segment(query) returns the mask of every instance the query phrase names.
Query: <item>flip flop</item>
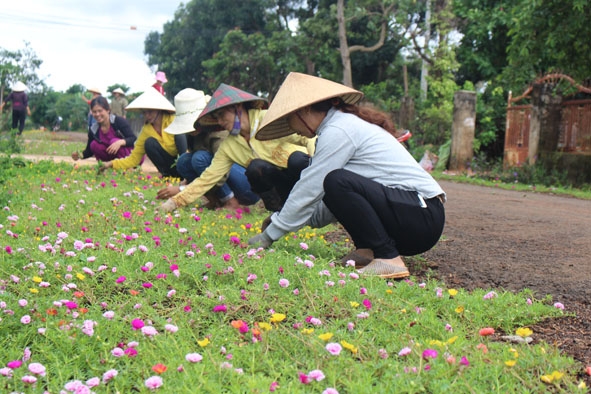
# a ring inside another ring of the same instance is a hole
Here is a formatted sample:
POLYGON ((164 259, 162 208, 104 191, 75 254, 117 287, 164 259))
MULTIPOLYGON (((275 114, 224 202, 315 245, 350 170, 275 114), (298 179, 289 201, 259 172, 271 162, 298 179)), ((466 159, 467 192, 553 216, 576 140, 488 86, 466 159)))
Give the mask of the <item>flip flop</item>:
POLYGON ((346 266, 348 261, 353 260, 355 263, 355 268, 359 268, 367 266, 372 260, 372 259, 363 256, 357 253, 355 249, 348 254, 342 258, 341 259, 341 265, 346 266))
POLYGON ((405 267, 391 265, 386 263, 381 260, 374 259, 366 266, 358 270, 358 273, 367 275, 378 276, 381 278, 396 279, 407 278, 410 274, 407 268, 405 267))

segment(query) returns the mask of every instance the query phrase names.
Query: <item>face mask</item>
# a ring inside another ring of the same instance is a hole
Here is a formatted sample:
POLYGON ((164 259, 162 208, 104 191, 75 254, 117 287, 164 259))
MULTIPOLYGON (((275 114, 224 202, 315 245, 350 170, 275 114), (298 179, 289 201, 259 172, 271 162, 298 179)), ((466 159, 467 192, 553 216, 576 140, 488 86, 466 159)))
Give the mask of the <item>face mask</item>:
POLYGON ((232 130, 230 131, 230 135, 237 135, 240 133, 241 125, 240 119, 241 117, 241 109, 237 109, 235 115, 234 124, 232 130))

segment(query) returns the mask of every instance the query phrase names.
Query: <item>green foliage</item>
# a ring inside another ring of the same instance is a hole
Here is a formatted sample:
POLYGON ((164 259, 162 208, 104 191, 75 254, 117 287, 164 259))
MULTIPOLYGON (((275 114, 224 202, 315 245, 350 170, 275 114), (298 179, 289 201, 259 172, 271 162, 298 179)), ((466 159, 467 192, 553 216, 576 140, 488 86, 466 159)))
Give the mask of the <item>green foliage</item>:
MULTIPOLYGON (((23 149, 23 144, 21 140, 23 138, 18 136, 16 130, 9 131, 0 133, 0 153, 11 155, 11 154, 20 153, 23 149)), ((0 168, 5 169, 1 165, 0 168)))
POLYGON ((341 242, 326 243, 324 235, 335 227, 318 230, 306 228, 277 240, 272 250, 250 249, 245 241, 256 233, 266 213, 256 206, 249 212, 204 211, 197 205, 163 217, 153 212, 154 196, 162 181, 134 171, 97 176, 93 168, 74 170, 69 166, 44 162, 22 167, 1 186, 6 206, 0 221, 6 230, 0 237, 0 278, 2 285, 1 364, 22 359, 26 348, 31 358, 9 378, 0 375, 1 391, 22 392, 33 389, 21 380, 35 362, 47 368, 34 387, 50 392, 60 392, 69 381, 98 378, 97 392, 148 392, 145 383, 159 363, 168 369, 159 373, 163 381, 162 392, 188 393, 211 392, 267 392, 275 381, 282 391, 293 393, 320 392, 331 386, 340 392, 543 392, 576 393, 581 367, 551 344, 514 344, 495 340, 546 318, 565 316, 562 310, 552 307, 550 298, 536 299, 528 289, 518 293, 489 289, 449 289, 437 281, 390 281, 369 277, 358 277, 354 270, 333 263, 343 250, 341 242), (300 373, 310 376, 318 369, 326 378, 302 383, 300 373), (154 335, 131 326, 136 319, 158 332, 154 335), (541 378, 556 371, 564 374, 548 386, 541 378), (494 338, 479 336, 479 329, 489 326, 497 331, 494 338), (118 375, 108 383, 101 380, 103 374, 114 369, 118 375), (343 348, 337 356, 327 352, 328 343, 343 348), (197 353, 203 357, 199 362, 190 362, 187 355, 197 353), (214 312, 214 308, 224 305, 223 312, 214 312), (122 353, 131 349, 138 354, 122 353))

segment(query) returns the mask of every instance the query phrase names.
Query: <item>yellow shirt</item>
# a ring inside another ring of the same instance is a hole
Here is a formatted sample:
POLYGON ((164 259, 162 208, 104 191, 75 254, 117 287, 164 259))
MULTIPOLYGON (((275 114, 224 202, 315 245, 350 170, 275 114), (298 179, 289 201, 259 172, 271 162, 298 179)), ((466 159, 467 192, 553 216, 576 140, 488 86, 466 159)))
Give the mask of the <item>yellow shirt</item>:
MULTIPOLYGON (((142 128, 140 133, 135 143, 132 151, 128 157, 120 159, 116 159, 112 161, 113 167, 115 169, 126 169, 135 167, 140 165, 142 159, 146 152, 145 149, 145 140, 151 137, 155 138, 167 153, 176 157, 178 154, 174 138, 174 135, 164 132, 160 135, 151 124, 145 124, 142 128)), ((162 122, 162 128, 163 130, 171 124, 175 117, 175 114, 163 113, 162 122)))
POLYGON ((202 196, 222 179, 230 170, 234 163, 246 168, 254 158, 258 158, 269 162, 281 168, 287 168, 287 160, 293 152, 300 151, 313 156, 316 138, 311 139, 294 134, 281 138, 264 141, 255 140, 254 136, 267 110, 254 109, 249 111, 249 116, 251 131, 250 143, 241 135, 230 135, 222 142, 209 167, 183 190, 172 198, 178 207, 187 206, 202 196))

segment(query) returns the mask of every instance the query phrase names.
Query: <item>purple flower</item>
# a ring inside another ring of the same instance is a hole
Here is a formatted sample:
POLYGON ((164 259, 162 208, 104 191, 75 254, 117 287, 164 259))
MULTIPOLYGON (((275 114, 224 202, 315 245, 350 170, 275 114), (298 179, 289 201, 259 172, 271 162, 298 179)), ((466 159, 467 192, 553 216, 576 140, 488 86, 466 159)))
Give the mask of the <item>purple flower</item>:
POLYGON ((224 304, 220 304, 222 305, 217 305, 213 307, 213 312, 227 312, 227 306, 224 304))
POLYGON ((185 358, 188 362, 195 363, 202 361, 203 357, 198 353, 190 353, 186 355, 185 358))
POLYGON ((399 351, 398 355, 402 357, 410 354, 412 350, 408 347, 405 347, 399 351))
POLYGON ((153 376, 145 380, 145 385, 148 389, 153 390, 157 389, 163 385, 163 380, 161 377, 157 376, 153 376))
POLYGON ((145 325, 143 321, 139 319, 133 319, 131 323, 133 330, 137 330, 141 329, 145 325))
POLYGON ((438 353, 436 350, 432 349, 425 349, 422 354, 422 358, 425 359, 429 359, 429 358, 433 359, 437 358, 438 354, 438 353))
POLYGON ((335 355, 335 356, 340 354, 342 350, 342 346, 340 344, 336 343, 329 343, 326 345, 326 349, 330 354, 335 355))

